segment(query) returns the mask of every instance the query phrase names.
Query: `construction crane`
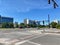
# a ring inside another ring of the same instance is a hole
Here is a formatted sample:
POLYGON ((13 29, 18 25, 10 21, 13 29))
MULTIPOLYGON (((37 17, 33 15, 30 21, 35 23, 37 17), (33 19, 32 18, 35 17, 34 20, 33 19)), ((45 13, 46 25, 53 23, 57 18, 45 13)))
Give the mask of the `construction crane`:
POLYGON ((58 7, 58 4, 54 1, 56 0, 48 0, 48 4, 52 4, 50 3, 53 2, 53 6, 54 8, 58 7))

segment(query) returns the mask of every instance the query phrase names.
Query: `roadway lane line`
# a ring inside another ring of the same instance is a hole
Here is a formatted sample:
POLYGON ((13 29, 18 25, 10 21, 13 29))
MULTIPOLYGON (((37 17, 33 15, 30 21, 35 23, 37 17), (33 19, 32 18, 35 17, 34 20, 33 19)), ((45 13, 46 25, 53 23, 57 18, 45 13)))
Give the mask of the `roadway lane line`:
POLYGON ((40 45, 42 44, 38 44, 33 42, 28 41, 30 40, 41 37, 46 35, 48 34, 43 34, 45 35, 39 35, 41 36, 37 35, 36 37, 34 36, 33 38, 24 40, 24 41, 19 42, 15 43, 15 45, 19 45, 24 43, 27 42, 34 44, 40 45))
POLYGON ((30 41, 27 42, 29 43, 37 45, 42 45, 31 41, 30 41))
POLYGON ((15 45, 20 45, 26 42, 37 45, 41 45, 42 44, 35 43, 28 40, 26 40, 19 42, 15 43, 15 45))
POLYGON ((31 35, 27 36, 23 38, 20 39, 25 39, 33 37, 35 35, 31 35))
POLYGON ((42 34, 44 35, 39 34, 41 35, 36 35, 32 38, 27 40, 30 40, 41 37, 49 34, 42 34), (36 37, 35 38, 35 36, 36 36, 36 37))
POLYGON ((15 45, 19 45, 24 43, 28 41, 29 40, 25 40, 20 42, 15 43, 15 45))

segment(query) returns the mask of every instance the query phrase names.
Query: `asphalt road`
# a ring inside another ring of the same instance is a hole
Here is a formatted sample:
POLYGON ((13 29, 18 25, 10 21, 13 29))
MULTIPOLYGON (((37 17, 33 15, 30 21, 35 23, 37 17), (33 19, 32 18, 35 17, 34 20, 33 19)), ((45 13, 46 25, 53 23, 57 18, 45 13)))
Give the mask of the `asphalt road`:
MULTIPOLYGON (((55 34, 53 33, 51 34, 47 33, 49 34, 44 33, 41 33, 41 30, 33 29, 27 29, 29 30, 25 29, 21 30, 15 29, 17 30, 10 29, 12 30, 3 30, 5 31, 0 30, 0 45, 60 45, 60 34, 55 34)), ((48 28, 47 30, 49 30, 48 28)), ((54 28, 54 30, 55 30, 55 29, 54 28)))

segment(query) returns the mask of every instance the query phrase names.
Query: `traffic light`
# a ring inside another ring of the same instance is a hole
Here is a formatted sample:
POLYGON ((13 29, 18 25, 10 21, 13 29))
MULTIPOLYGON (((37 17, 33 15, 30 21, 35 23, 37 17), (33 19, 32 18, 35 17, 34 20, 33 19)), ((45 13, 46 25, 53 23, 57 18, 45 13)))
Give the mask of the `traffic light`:
POLYGON ((50 4, 50 0, 48 0, 48 4, 50 4))
POLYGON ((56 4, 54 3, 53 7, 54 5, 54 8, 56 8, 56 4))
POLYGON ((58 7, 58 4, 53 0, 52 0, 53 4, 53 6, 54 8, 58 7))
POLYGON ((49 3, 53 2, 53 6, 54 8, 58 7, 58 4, 54 1, 56 0, 48 0, 48 4, 51 4, 49 3))

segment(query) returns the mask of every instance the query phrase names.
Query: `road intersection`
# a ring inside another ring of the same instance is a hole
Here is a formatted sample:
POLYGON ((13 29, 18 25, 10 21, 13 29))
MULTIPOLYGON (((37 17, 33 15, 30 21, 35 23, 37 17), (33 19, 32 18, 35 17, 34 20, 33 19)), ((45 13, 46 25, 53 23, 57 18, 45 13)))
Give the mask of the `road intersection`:
MULTIPOLYGON (((22 29, 22 30, 18 29, 17 30, 11 29, 11 30, 4 30, 4 31, 0 30, 0 45, 60 45, 59 41, 60 42, 60 34, 59 33, 42 33, 43 30, 30 29, 28 30, 28 29, 22 29)), ((49 32, 49 29, 44 29, 47 30, 45 31, 46 32, 46 31, 49 32)), ((56 32, 54 28, 53 32, 56 32)), ((50 32, 52 32, 52 31, 50 31, 50 32)), ((50 30, 51 30, 51 29, 50 30)))

